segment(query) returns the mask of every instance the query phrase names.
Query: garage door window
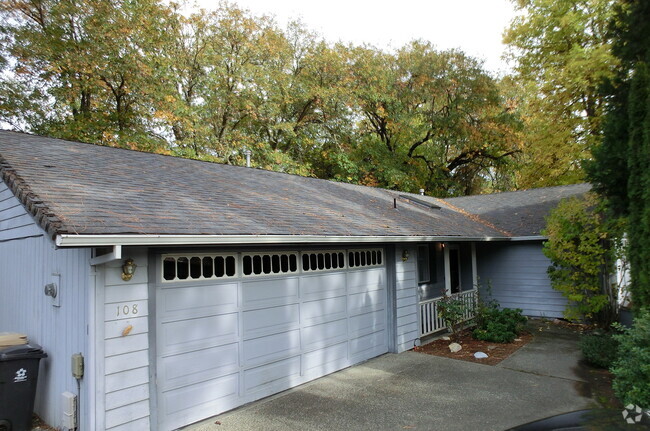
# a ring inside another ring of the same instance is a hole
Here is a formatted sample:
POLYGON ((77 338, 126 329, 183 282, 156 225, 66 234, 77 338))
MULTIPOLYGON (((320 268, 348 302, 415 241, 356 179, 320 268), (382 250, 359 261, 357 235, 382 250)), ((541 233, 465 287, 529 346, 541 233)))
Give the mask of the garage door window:
POLYGON ((244 254, 242 257, 242 271, 244 276, 274 275, 295 273, 298 271, 297 258, 297 253, 270 253, 266 254, 244 254))
POLYGON ((369 250, 350 250, 348 254, 348 264, 350 268, 360 267, 375 266, 382 266, 382 249, 371 249, 369 250))
POLYGON ((342 251, 321 251, 315 252, 302 252, 302 268, 303 272, 323 271, 341 269, 345 268, 345 253, 342 251))
POLYGON ((189 255, 185 256, 179 255, 163 255, 162 276, 164 281, 193 280, 218 279, 232 277, 236 276, 236 260, 235 255, 189 255))

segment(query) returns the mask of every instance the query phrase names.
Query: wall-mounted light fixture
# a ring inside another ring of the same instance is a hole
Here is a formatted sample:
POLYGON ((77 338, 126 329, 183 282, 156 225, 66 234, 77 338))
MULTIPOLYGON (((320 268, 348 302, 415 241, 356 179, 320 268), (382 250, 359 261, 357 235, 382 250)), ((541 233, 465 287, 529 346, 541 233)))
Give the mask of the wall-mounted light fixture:
POLYGON ((122 280, 127 281, 131 280, 131 279, 134 274, 137 267, 137 265, 135 264, 133 259, 129 258, 124 263, 122 267, 122 272, 121 276, 122 280))
POLYGON ((404 249, 402 253, 402 257, 401 257, 403 262, 406 262, 409 258, 410 254, 408 249, 404 249))

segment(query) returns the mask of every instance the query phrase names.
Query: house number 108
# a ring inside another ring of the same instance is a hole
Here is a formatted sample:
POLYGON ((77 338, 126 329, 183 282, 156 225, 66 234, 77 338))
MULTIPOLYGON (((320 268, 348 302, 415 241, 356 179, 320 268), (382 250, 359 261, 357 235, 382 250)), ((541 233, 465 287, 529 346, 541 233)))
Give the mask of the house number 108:
POLYGON ((124 316, 133 315, 137 315, 138 313, 138 307, 137 303, 132 305, 118 305, 117 308, 117 317, 124 316))

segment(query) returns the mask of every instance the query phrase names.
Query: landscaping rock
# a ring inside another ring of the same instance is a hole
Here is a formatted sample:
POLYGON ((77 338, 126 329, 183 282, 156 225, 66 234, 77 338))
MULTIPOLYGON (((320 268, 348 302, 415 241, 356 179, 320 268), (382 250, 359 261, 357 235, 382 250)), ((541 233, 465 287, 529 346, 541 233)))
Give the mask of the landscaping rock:
POLYGON ((462 348, 462 346, 460 344, 456 343, 451 343, 449 346, 450 351, 453 353, 455 353, 461 350, 462 348))
POLYGON ((482 352, 475 352, 474 355, 475 358, 480 359, 488 358, 488 355, 486 353, 482 352))
POLYGON ((441 339, 446 341, 450 341, 451 339, 451 338, 447 336, 443 336, 441 339))

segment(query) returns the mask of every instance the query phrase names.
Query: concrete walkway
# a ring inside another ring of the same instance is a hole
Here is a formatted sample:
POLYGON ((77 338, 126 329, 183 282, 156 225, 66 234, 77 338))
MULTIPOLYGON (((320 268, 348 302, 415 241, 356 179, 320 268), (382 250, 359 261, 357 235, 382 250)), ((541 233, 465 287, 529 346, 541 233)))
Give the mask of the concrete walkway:
POLYGON ((580 380, 573 372, 579 358, 576 333, 561 327, 541 325, 542 330, 535 329, 536 338, 498 366, 489 366, 410 352, 399 354, 388 354, 224 414, 187 428, 192 431, 285 430, 402 430, 406 429, 427 430, 503 430, 513 426, 553 415, 589 407, 595 404, 577 393, 576 386, 580 380))

